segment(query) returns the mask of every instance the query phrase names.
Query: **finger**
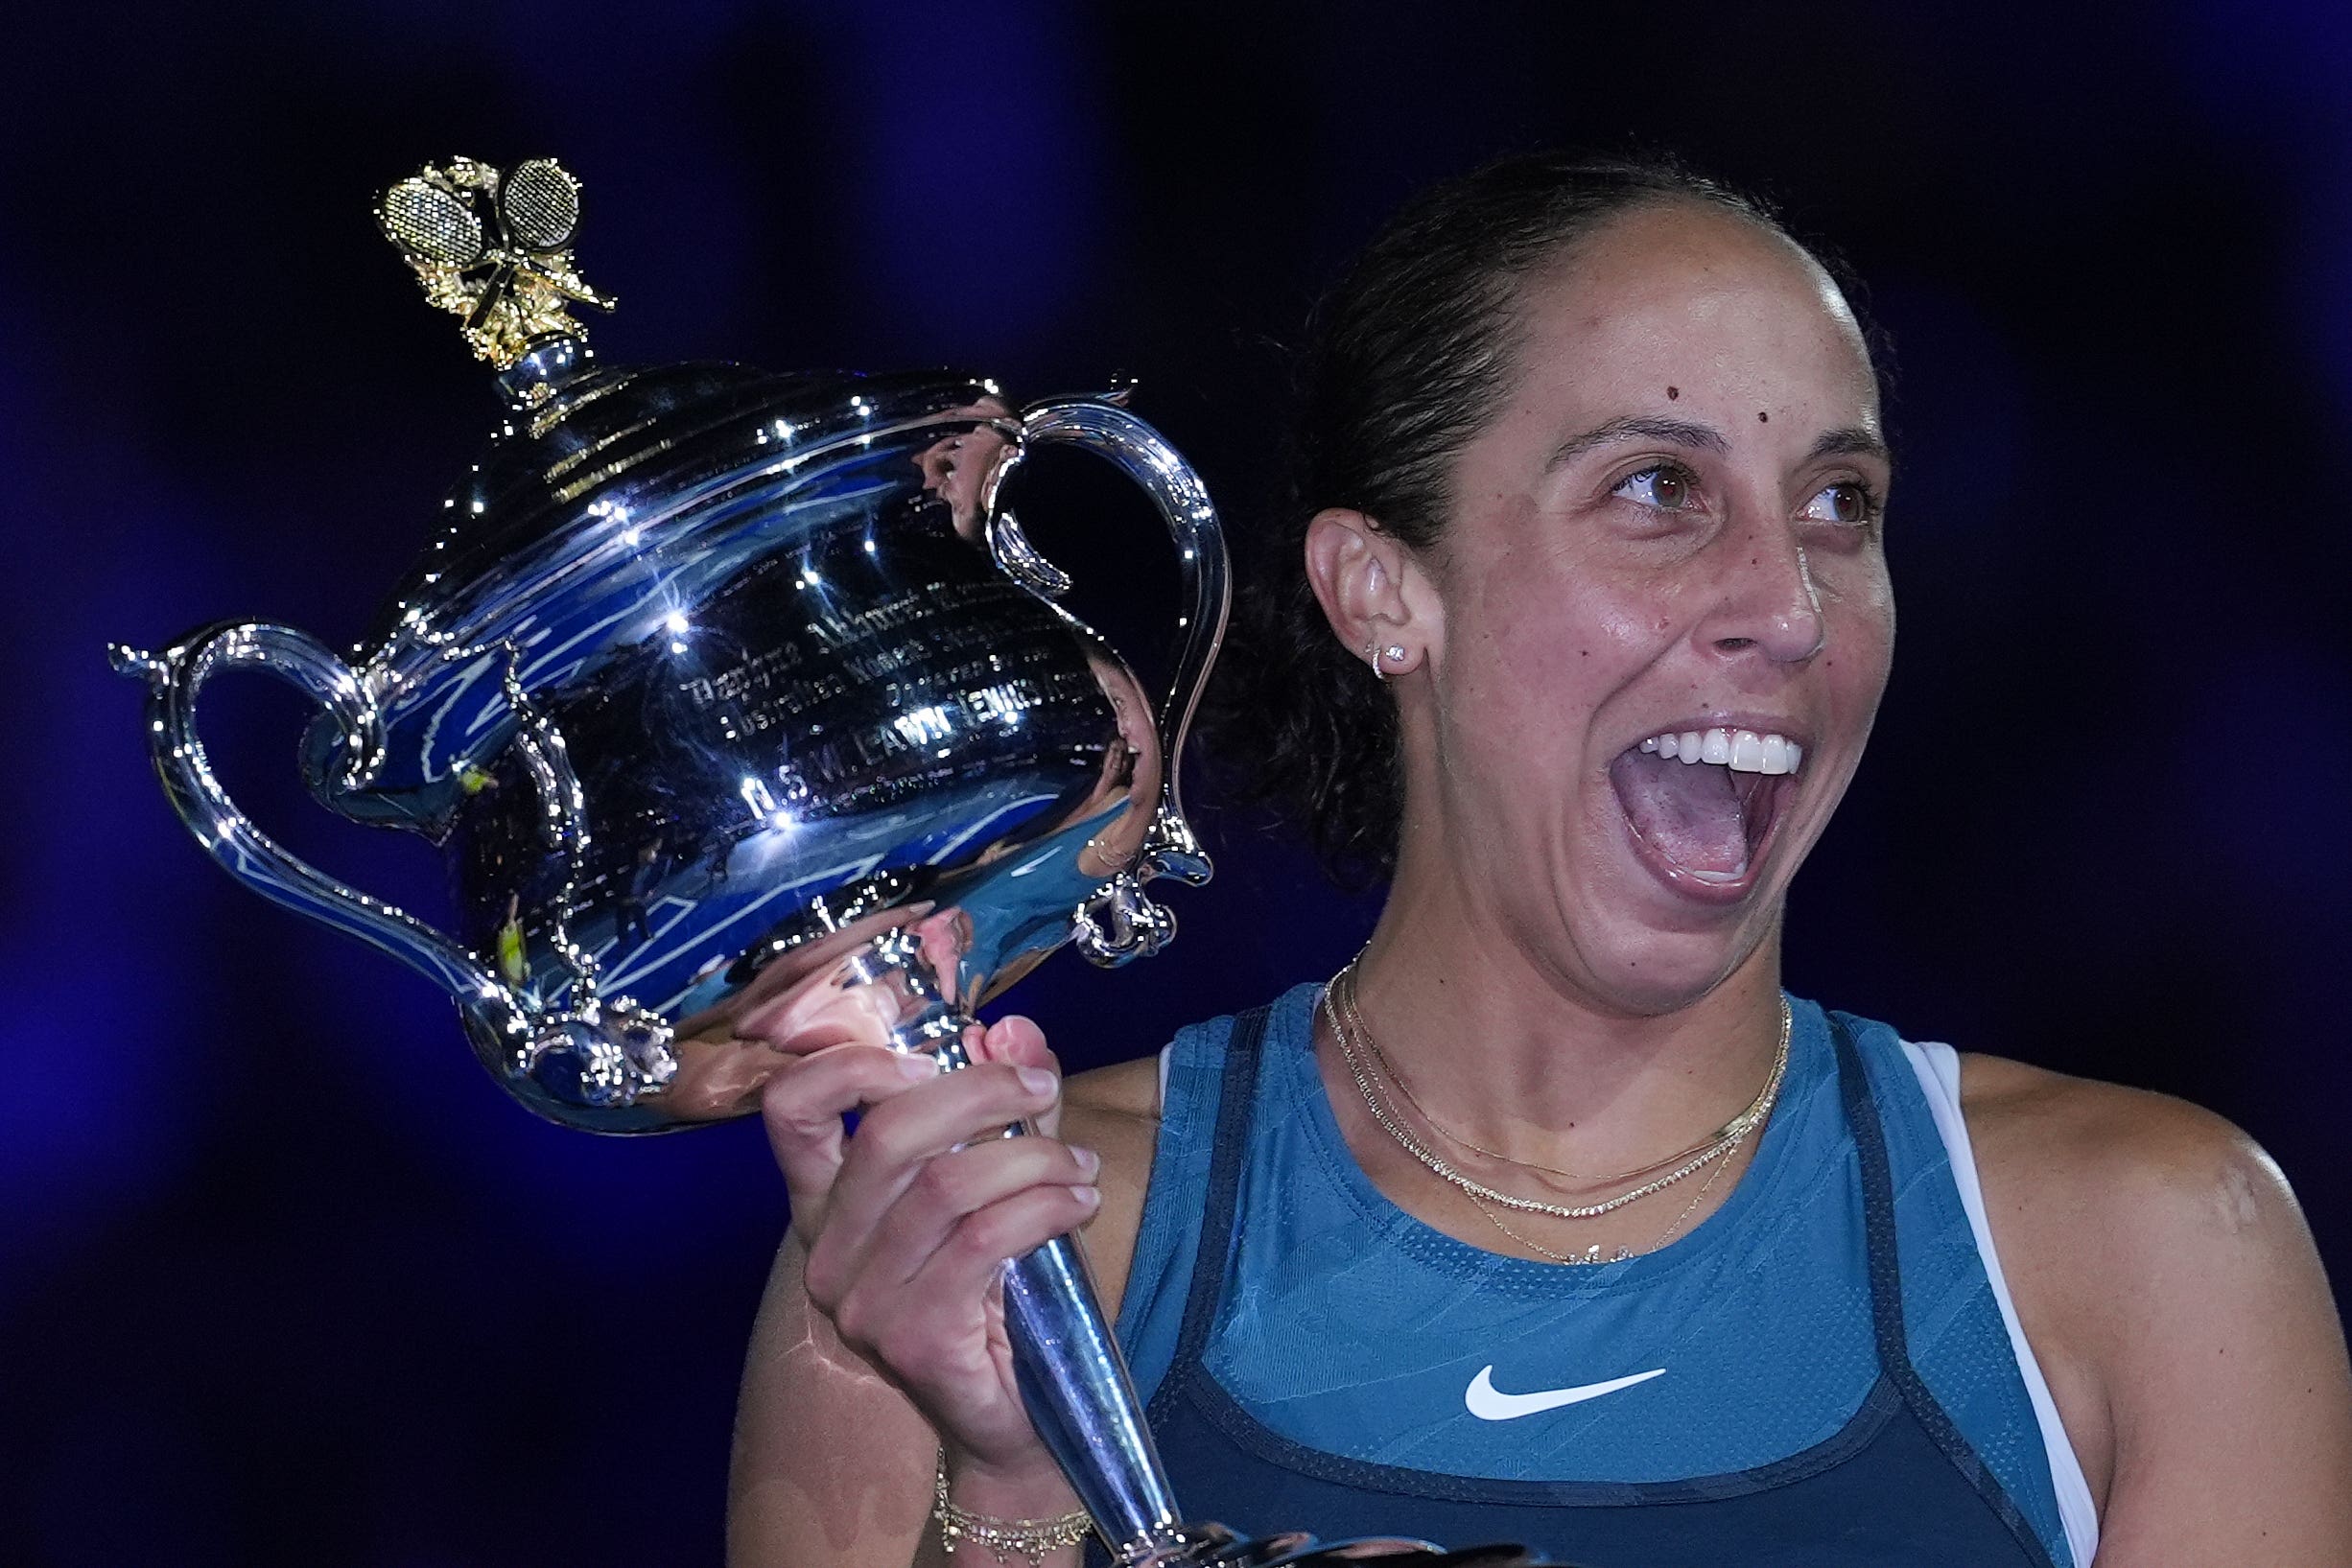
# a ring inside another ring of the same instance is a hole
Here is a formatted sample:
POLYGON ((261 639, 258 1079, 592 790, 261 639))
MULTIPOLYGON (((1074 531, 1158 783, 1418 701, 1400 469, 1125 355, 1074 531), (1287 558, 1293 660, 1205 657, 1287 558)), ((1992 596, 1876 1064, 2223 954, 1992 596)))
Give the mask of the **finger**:
POLYGON ((925 1161, 970 1142, 992 1136, 1010 1122, 1043 1113, 1052 1103, 1059 1081, 1050 1071, 991 1064, 965 1067, 879 1104, 861 1119, 857 1134, 846 1142, 827 1203, 824 1235, 811 1248, 813 1273, 821 1256, 831 1278, 850 1278, 884 1212, 897 1202, 925 1161))
POLYGON ((928 1160, 900 1199, 883 1217, 865 1254, 861 1270, 878 1282, 904 1282, 911 1278, 959 1224, 972 1214, 1032 1187, 1092 1186, 1101 1164, 1097 1156, 1048 1137, 1027 1136, 990 1140, 928 1160))
POLYGON ((1054 1053, 1049 1049, 1041 1029, 1031 1018, 1018 1015, 1008 1015, 986 1026, 980 1049, 981 1059, 1023 1065, 1057 1065, 1054 1053))
MULTIPOLYGON (((1057 1056, 1049 1049, 1038 1025, 1026 1017, 1012 1014, 988 1025, 976 1046, 967 1041, 976 1060, 1009 1063, 1018 1065, 1046 1067, 1059 1073, 1060 1066, 1057 1056)), ((1053 1106, 1034 1120, 1038 1130, 1050 1135, 1059 1133, 1060 1100, 1058 1095, 1053 1106)))
POLYGON ((1032 1186, 965 1216, 908 1280, 894 1285, 862 1275, 836 1310, 836 1322, 846 1338, 873 1346, 887 1364, 930 1353, 971 1328, 973 1313, 986 1299, 1004 1263, 1077 1228, 1094 1213, 1100 1201, 1094 1186, 1032 1186))
POLYGON ((808 1223, 812 1227, 843 1163, 842 1113, 859 1107, 876 1105, 937 1074, 937 1063, 929 1056, 907 1056, 871 1045, 852 1044, 834 1047, 789 1065, 771 1079, 761 1095, 763 1119, 775 1158, 783 1171, 798 1223, 806 1207, 808 1223))

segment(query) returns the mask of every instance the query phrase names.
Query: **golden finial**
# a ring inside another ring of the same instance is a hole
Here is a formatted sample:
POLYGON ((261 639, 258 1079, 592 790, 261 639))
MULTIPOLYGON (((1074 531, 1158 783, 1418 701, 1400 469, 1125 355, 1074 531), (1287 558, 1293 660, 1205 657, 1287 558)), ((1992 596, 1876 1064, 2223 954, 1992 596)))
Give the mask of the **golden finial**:
POLYGON ((551 159, 529 159, 506 174, 471 158, 457 157, 444 167, 428 166, 386 191, 374 209, 380 227, 415 270, 432 305, 465 317, 464 336, 478 357, 505 371, 537 340, 553 336, 585 338, 585 330, 567 314, 574 300, 610 310, 616 302, 592 291, 576 270, 571 247, 579 220, 579 181, 551 159))

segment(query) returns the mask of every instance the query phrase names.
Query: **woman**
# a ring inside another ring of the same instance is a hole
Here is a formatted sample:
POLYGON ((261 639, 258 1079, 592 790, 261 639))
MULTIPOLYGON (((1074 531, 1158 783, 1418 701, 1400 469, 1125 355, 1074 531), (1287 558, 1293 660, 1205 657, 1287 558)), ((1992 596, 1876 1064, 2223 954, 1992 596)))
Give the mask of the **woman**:
POLYGON ((1880 533, 1889 472, 1872 363, 1850 309, 1822 266, 1750 204, 1671 170, 1532 157, 1498 165, 1427 194, 1390 225, 1327 302, 1307 383, 1293 556, 1235 662, 1252 758, 1304 811, 1325 854, 1391 870, 1392 892, 1369 947, 1337 980, 1184 1034, 1164 1056, 1058 1087, 1044 1041, 1022 1019, 987 1031, 988 1067, 943 1078, 858 1043, 807 1055, 769 1087, 764 1109, 794 1214, 747 1368, 732 1507, 738 1562, 899 1564, 931 1552, 935 1453, 958 1517, 1044 1520, 1074 1506, 1019 1408, 988 1287, 998 1260, 1081 1224, 1187 1508, 1241 1527, 1525 1539, 1573 1562, 2305 1564, 2352 1560, 2352 1378, 2322 1273, 2284 1180, 2242 1134, 2184 1104, 1934 1046, 1783 996, 1777 979, 1785 892, 1859 763, 1888 671, 1894 619, 1880 533), (1017 1115, 1041 1116, 1059 1136, 957 1145, 1017 1115))

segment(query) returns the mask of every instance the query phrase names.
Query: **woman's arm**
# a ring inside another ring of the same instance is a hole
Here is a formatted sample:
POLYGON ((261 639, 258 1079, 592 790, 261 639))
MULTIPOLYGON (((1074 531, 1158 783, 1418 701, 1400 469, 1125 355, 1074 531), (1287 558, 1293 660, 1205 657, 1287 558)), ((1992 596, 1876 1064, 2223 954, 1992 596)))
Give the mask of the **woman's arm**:
POLYGON ((740 1396, 729 1484, 727 1559, 732 1568, 815 1561, 903 1567, 913 1560, 929 1516, 936 1437, 913 1403, 840 1343, 830 1322, 809 1303, 804 1282, 806 1251, 788 1231, 776 1259, 753 1329, 740 1396))
POLYGON ((2248 1137, 2217 1116, 2167 1097, 2063 1077, 1994 1059, 1969 1057, 1964 1071, 1964 1098, 1997 1245, 2018 1307, 2101 1509, 2100 1568, 2187 1568, 2226 1561, 2246 1568, 2352 1562, 2352 1382, 2341 1323, 2308 1229, 2281 1171, 2248 1137))
MULTIPOLYGON (((841 1339, 832 1318, 811 1300, 807 1286, 808 1251, 795 1233, 786 1236, 754 1326, 739 1405, 729 1493, 728 1559, 733 1568, 774 1568, 818 1562, 859 1568, 946 1563, 929 1522, 939 1437, 906 1391, 841 1339)), ((1131 1258, 1157 1130, 1156 1065, 1148 1059, 1081 1075, 1067 1083, 1057 1131, 1063 1139, 1099 1154, 1101 1205, 1082 1233, 1107 1313, 1116 1311, 1131 1258)), ((1034 1517, 1063 1512, 1077 1504, 1057 1473, 987 1476, 959 1463, 953 1471, 953 1494, 960 1507, 1000 1517, 1034 1517)))

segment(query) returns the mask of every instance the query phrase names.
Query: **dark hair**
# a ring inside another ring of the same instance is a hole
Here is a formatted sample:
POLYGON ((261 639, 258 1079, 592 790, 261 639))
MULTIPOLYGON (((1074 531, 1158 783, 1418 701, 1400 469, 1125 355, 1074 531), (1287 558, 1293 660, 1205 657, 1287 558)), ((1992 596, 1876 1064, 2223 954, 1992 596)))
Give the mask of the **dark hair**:
POLYGON ((1338 645, 1304 570, 1304 541, 1310 518, 1327 506, 1357 509, 1408 548, 1425 549, 1441 535, 1449 507, 1452 463, 1505 393, 1517 355, 1517 286, 1618 214, 1672 199, 1710 203, 1786 235, 1763 205, 1665 159, 1619 160, 1540 152, 1507 158, 1419 193, 1382 228, 1313 310, 1297 377, 1288 487, 1247 575, 1204 719, 1204 739, 1221 783, 1244 801, 1268 806, 1304 827, 1325 870, 1345 886, 1377 881, 1393 872, 1403 800, 1396 710, 1358 651, 1338 645))

